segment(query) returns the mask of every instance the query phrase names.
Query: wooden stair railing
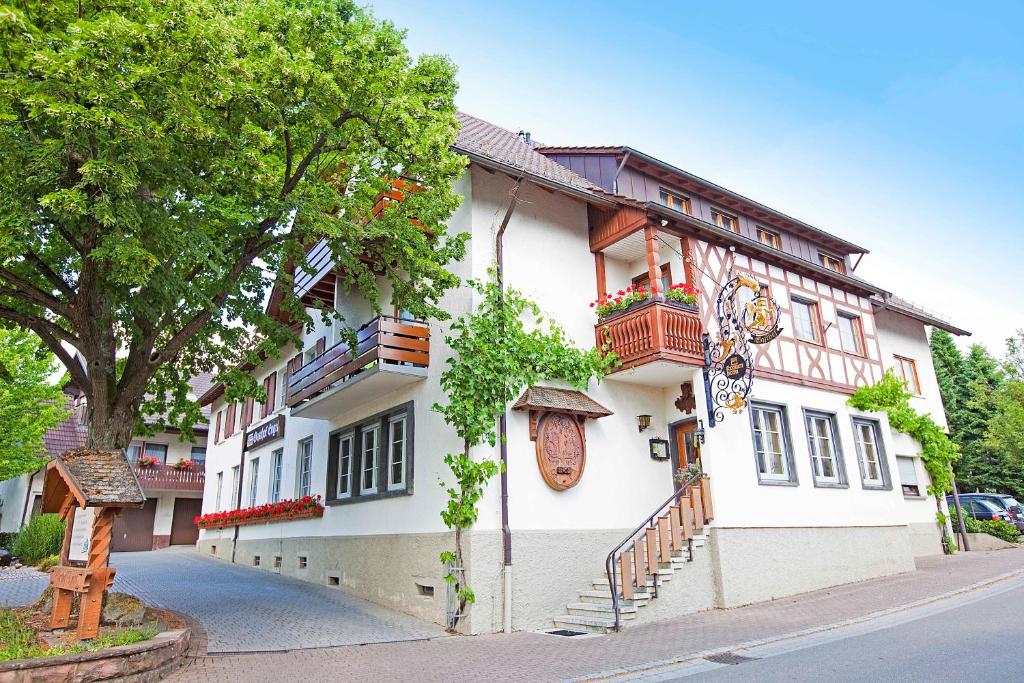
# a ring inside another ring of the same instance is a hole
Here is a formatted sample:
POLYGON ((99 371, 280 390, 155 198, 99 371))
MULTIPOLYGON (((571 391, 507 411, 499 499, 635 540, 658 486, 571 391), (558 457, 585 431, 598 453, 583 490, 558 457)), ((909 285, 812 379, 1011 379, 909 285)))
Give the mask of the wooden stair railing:
POLYGON ((703 531, 707 522, 713 519, 710 491, 710 478, 702 473, 696 473, 689 478, 642 523, 613 548, 606 558, 606 571, 614 613, 614 630, 620 630, 622 619, 622 600, 633 600, 638 590, 651 588, 651 597, 657 598, 659 585, 658 576, 661 564, 670 564, 674 553, 678 557, 685 549, 688 561, 693 561, 693 536, 703 531))

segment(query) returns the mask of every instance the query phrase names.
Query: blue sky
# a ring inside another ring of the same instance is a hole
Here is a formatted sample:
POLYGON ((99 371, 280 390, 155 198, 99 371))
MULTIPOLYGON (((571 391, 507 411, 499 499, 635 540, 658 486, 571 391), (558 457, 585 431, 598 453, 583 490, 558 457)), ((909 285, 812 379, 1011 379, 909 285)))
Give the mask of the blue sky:
POLYGON ((460 68, 458 104, 463 110, 513 130, 527 129, 547 144, 627 144, 869 248, 856 274, 944 315, 976 334, 965 343, 980 341, 1001 356, 1004 339, 1024 324, 1021 264, 1024 259, 1024 73, 1024 6, 1020 3, 800 3, 599 3, 524 0, 516 3, 384 1, 372 3, 376 14, 408 29, 411 51, 448 54, 460 68))

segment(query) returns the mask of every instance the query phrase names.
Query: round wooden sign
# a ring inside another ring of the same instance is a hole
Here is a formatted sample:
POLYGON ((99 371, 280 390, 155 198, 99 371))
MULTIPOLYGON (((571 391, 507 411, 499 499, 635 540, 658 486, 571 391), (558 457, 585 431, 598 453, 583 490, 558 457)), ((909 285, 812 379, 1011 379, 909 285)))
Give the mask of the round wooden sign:
POLYGON ((585 464, 585 442, 583 429, 578 420, 570 415, 562 413, 546 413, 541 417, 536 444, 538 464, 542 475, 546 483, 555 490, 563 490, 576 486, 582 474, 585 464))

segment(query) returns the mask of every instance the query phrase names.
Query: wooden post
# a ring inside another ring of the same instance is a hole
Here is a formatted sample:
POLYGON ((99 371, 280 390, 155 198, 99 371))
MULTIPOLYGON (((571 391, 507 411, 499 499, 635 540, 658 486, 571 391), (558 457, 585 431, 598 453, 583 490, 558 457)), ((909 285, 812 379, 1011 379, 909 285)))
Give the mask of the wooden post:
POLYGON ((702 532, 705 524, 703 503, 700 488, 697 487, 692 490, 691 495, 692 508, 694 516, 694 527, 696 532, 702 532))
POLYGON ((606 271, 605 262, 605 254, 602 252, 597 252, 594 254, 595 262, 597 294, 598 300, 607 293, 606 271))
MULTIPOLYGON (((51 613, 50 628, 55 629, 66 628, 70 622, 70 617, 73 601, 73 593, 69 590, 54 587, 53 594, 53 605, 51 613)), ((60 566, 67 566, 68 562, 73 531, 76 507, 69 504, 69 500, 73 502, 73 498, 69 494, 62 505, 65 512, 63 518, 66 523, 60 558, 60 566)))
POLYGON ((656 576, 658 570, 656 542, 656 530, 650 527, 645 530, 646 542, 647 568, 650 575, 656 576))
POLYGON ((661 562, 666 563, 671 562, 671 547, 669 539, 669 525, 667 516, 658 517, 657 523, 659 540, 659 558, 661 562))
POLYGON ((644 234, 646 245, 646 253, 651 292, 654 297, 660 294, 665 294, 662 290, 660 260, 656 239, 656 227, 648 223, 644 230, 644 234))
POLYGON ((672 550, 676 552, 681 552, 683 548, 682 528, 681 523, 680 510, 678 506, 671 506, 669 516, 671 539, 672 550))
POLYGON ((702 476, 701 485, 702 498, 704 509, 704 514, 705 520, 711 521, 714 517, 712 501, 710 489, 710 477, 706 474, 702 476))
POLYGON ((632 570, 633 556, 633 551, 627 551, 620 556, 621 577, 620 575, 621 587, 621 595, 624 600, 632 600, 634 597, 634 591, 632 570))
POLYGON ((687 541, 693 538, 693 514, 689 496, 680 496, 680 519, 682 526, 683 539, 687 541))
POLYGON ((82 596, 79 614, 77 634, 80 639, 91 639, 98 635, 104 596, 109 580, 113 578, 113 571, 106 566, 108 562, 112 535, 113 508, 100 508, 94 518, 90 542, 87 564, 90 576, 88 591, 82 596))

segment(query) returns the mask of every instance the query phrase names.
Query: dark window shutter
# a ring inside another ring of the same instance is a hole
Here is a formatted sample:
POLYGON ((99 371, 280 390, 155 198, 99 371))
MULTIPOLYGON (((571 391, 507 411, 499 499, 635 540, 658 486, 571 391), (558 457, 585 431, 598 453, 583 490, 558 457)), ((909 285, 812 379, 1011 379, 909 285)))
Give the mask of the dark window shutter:
POLYGON ((214 437, 214 443, 219 443, 221 439, 221 427, 223 412, 223 410, 217 412, 216 417, 216 423, 214 437))
POLYGON ((338 468, 340 448, 340 435, 336 434, 330 437, 329 442, 327 466, 326 494, 325 499, 332 500, 337 498, 337 490, 338 468))
POLYGON ((234 429, 236 404, 233 402, 228 405, 225 420, 225 430, 224 432, 225 438, 234 434, 234 429))
POLYGON ((263 382, 263 386, 266 397, 261 409, 261 419, 267 417, 272 411, 274 407, 276 382, 276 371, 266 377, 263 382))
POLYGON ((241 428, 247 428, 252 423, 254 406, 254 399, 251 397, 246 399, 243 410, 241 428))
POLYGON ((316 356, 320 356, 325 352, 326 348, 326 337, 322 337, 317 340, 315 347, 315 352, 316 356))

